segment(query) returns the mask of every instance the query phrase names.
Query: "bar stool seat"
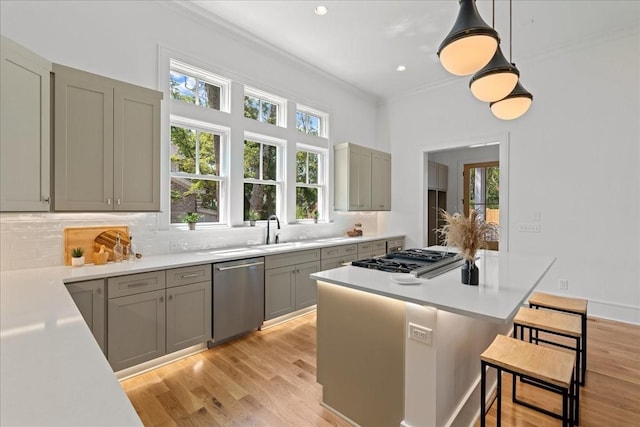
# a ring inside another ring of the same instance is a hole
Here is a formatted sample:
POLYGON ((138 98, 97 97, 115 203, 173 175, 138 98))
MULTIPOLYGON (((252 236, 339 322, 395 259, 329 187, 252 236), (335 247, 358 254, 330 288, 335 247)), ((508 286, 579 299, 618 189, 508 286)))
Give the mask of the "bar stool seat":
MULTIPOLYGON (((524 332, 525 328, 529 332, 528 336, 529 342, 537 344, 541 342, 551 344, 555 346, 572 350, 575 354, 576 360, 576 376, 580 371, 580 366, 581 360, 580 355, 582 343, 581 318, 575 315, 562 313, 556 311, 540 310, 524 307, 519 310, 514 319, 514 338, 525 339, 524 332), (574 346, 566 345, 556 341, 552 341, 545 339, 539 337, 539 332, 544 332, 558 336, 565 337, 574 341, 574 346)), ((579 407, 576 407, 575 416, 576 423, 579 423, 579 407)), ((580 391, 578 387, 575 393, 579 395, 580 391)), ((530 381, 523 380, 525 383, 530 381)))
POLYGON ((578 385, 574 374, 576 359, 575 355, 554 349, 537 345, 498 334, 491 345, 481 354, 481 427, 486 427, 486 367, 492 367, 497 369, 497 425, 501 426, 501 382, 502 370, 512 374, 512 400, 515 402, 562 420, 564 426, 578 425, 575 417, 579 402, 578 385), (533 380, 535 385, 542 385, 547 389, 562 395, 562 415, 560 415, 517 398, 516 393, 516 376, 521 376, 533 380))
POLYGON ((534 292, 529 298, 528 303, 531 308, 544 308, 550 310, 558 311, 580 316, 581 322, 581 333, 582 337, 581 342, 581 369, 579 373, 579 381, 581 385, 585 384, 586 371, 587 367, 587 309, 588 301, 585 299, 559 296, 540 292, 534 292))

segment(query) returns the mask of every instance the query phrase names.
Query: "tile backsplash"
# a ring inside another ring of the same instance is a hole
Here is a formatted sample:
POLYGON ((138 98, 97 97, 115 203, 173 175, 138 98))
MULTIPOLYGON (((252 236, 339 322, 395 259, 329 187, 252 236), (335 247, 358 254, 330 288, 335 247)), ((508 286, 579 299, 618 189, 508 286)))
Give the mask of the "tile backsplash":
MULTIPOLYGON (((16 270, 32 268, 64 265, 63 242, 65 228, 110 225, 128 225, 139 252, 145 255, 157 255, 243 245, 264 243, 266 234, 266 225, 260 222, 254 227, 245 226, 235 227, 210 227, 200 226, 194 231, 188 231, 186 224, 178 227, 160 228, 160 213, 92 213, 74 214, 50 213, 12 214, 2 213, 0 217, 0 271, 16 270)), ((306 240, 346 235, 347 230, 353 229, 355 223, 361 223, 365 235, 375 235, 377 231, 377 212, 335 212, 333 222, 313 224, 309 223, 283 224, 280 233, 280 241, 306 240)))

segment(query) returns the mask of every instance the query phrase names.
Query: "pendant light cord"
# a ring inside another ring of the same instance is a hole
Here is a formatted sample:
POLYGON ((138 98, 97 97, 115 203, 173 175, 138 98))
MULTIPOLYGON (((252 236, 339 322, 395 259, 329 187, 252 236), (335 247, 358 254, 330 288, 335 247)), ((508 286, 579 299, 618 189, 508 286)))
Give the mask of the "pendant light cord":
POLYGON ((509 12, 510 14, 509 19, 510 25, 509 29, 510 33, 510 57, 509 62, 512 63, 513 63, 512 58, 512 0, 509 0, 509 12))

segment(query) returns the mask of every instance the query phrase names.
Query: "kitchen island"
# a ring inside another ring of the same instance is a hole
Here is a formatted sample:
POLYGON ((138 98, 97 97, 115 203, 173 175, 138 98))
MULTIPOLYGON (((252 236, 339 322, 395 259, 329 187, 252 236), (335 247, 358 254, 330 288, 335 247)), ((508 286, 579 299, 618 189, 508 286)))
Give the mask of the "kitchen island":
POLYGON ((350 266, 319 272, 310 276, 318 281, 318 352, 317 379, 323 386, 323 404, 356 424, 370 426, 427 426, 470 425, 479 413, 480 354, 490 343, 496 334, 509 332, 514 315, 554 262, 555 258, 483 251, 476 263, 480 269, 480 286, 461 285, 459 268, 428 280, 399 276, 409 282, 402 285, 391 279, 398 277, 391 273, 350 266))

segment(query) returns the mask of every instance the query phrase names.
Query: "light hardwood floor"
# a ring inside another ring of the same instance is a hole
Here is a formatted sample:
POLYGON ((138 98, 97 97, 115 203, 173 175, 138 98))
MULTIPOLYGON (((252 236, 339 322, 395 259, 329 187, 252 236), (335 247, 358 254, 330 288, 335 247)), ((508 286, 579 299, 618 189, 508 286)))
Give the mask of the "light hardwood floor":
MULTIPOLYGON (((315 382, 316 362, 316 318, 314 312, 265 331, 259 331, 201 353, 122 382, 123 386, 145 426, 300 426, 349 426, 344 421, 320 405, 321 387, 315 382)), ((611 321, 589 319, 588 326, 589 341, 587 383, 581 390, 581 427, 622 426, 640 426, 640 327, 611 321)), ((559 425, 560 421, 518 405, 511 405, 510 377, 505 373, 503 393, 503 426, 529 426, 542 427, 559 425)), ((526 385, 518 395, 558 410, 559 396, 526 385)), ((495 404, 488 413, 488 425, 495 425, 495 404)))

